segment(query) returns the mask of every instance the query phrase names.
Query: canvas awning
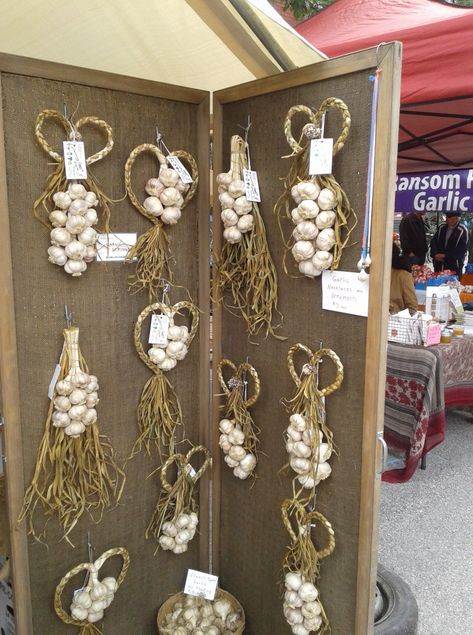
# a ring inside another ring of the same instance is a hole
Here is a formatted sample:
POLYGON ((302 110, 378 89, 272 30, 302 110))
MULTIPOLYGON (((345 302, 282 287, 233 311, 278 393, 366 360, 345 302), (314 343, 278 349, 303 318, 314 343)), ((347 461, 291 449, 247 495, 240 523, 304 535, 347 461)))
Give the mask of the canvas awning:
POLYGON ((298 32, 331 57, 374 46, 384 41, 400 40, 403 44, 403 62, 401 92, 401 113, 399 143, 399 172, 473 165, 473 146, 471 142, 473 130, 473 10, 430 0, 338 0, 332 5, 297 28, 298 32))
POLYGON ((265 0, 49 0, 18 0, 3 4, 0 25, 0 48, 2 52, 57 62, 206 90, 215 90, 319 61, 325 57, 293 30, 265 0))

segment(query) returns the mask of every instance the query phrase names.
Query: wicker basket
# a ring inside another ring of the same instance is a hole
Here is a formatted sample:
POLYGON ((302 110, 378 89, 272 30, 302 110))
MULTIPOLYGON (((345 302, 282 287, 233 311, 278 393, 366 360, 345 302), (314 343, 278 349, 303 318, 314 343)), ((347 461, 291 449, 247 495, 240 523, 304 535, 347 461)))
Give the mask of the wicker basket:
MULTIPOLYGON (((161 606, 158 612, 157 621, 158 633, 162 633, 162 629, 165 625, 165 619, 166 615, 173 611, 175 605, 178 601, 182 601, 185 597, 184 593, 180 592, 168 598, 161 606)), ((245 626, 245 615, 242 607, 235 597, 229 593, 221 589, 217 590, 216 599, 224 599, 229 601, 235 611, 239 611, 241 615, 241 622, 238 628, 234 633, 234 635, 243 635, 245 626)))

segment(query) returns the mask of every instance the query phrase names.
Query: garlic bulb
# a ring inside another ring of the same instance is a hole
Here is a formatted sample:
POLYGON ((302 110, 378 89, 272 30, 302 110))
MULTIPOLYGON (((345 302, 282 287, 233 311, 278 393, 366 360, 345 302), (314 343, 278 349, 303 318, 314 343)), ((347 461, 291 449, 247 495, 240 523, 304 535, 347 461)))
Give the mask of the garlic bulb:
POLYGON ((294 224, 296 225, 304 220, 300 214, 298 208, 296 208, 291 211, 291 217, 294 224))
POLYGON ((302 198, 299 193, 298 186, 296 183, 291 189, 291 195, 294 201, 298 204, 302 201, 302 198))
POLYGON ((62 266, 66 263, 68 259, 63 248, 58 246, 54 246, 48 247, 48 256, 49 256, 48 260, 52 263, 57 265, 62 266))
POLYGON ((84 199, 87 194, 87 191, 85 187, 81 184, 75 183, 71 183, 68 188, 68 193, 70 197, 72 200, 79 199, 84 199))
POLYGON ((335 224, 336 214, 333 210, 321 210, 317 216, 315 221, 318 228, 320 230, 331 227, 335 224))
POLYGON ((165 188, 166 187, 162 181, 158 178, 152 178, 147 181, 145 187, 145 191, 149 196, 159 198, 160 195, 165 188))
POLYGON ((65 247, 67 245, 71 242, 72 238, 71 234, 64 228, 56 228, 51 231, 50 236, 52 245, 65 247))
POLYGON ((155 196, 148 196, 143 202, 143 206, 148 212, 154 216, 159 217, 163 212, 163 205, 160 199, 155 196))
POLYGON ((294 245, 292 249, 292 253, 294 257, 297 262, 310 259, 314 254, 315 250, 313 245, 311 241, 306 241, 300 240, 302 241, 297 241, 294 245))
POLYGON ((311 181, 307 182, 300 182, 297 186, 297 192, 301 199, 306 200, 316 200, 319 195, 320 190, 319 186, 315 183, 311 181))
POLYGON ((174 187, 177 183, 179 179, 179 175, 177 171, 172 168, 161 165, 159 172, 159 179, 163 184, 166 188, 169 187, 174 187))
POLYGON ((317 217, 319 212, 319 208, 316 202, 312 200, 303 200, 299 205, 297 209, 299 214, 301 218, 305 220, 309 220, 317 217))
POLYGON ((333 256, 330 252, 326 251, 318 250, 312 258, 312 262, 317 269, 323 270, 328 269, 331 265, 333 261, 333 256))
POLYGON ((66 210, 68 209, 70 205, 72 200, 69 194, 70 193, 62 192, 58 192, 53 195, 53 200, 55 204, 58 208, 62 210, 66 210))
POLYGON ((236 227, 235 226, 231 226, 226 228, 223 233, 223 237, 230 243, 233 244, 239 242, 242 238, 242 234, 240 230, 236 227))
POLYGON ((73 240, 65 247, 65 253, 68 258, 72 260, 82 261, 85 255, 86 251, 86 246, 81 243, 81 242, 77 240, 73 240))
POLYGON ((318 236, 319 231, 317 227, 313 222, 309 221, 303 221, 297 224, 293 232, 293 236, 296 241, 303 240, 313 240, 318 236))
POLYGON ((71 204, 70 204, 68 212, 70 216, 75 216, 83 214, 86 212, 88 207, 86 201, 82 199, 74 199, 76 200, 72 200, 71 204))
POLYGON ((246 196, 241 196, 234 200, 233 208, 238 215, 243 215, 247 214, 251 212, 253 207, 253 203, 247 200, 246 196))
POLYGON ((317 204, 321 210, 332 210, 336 203, 336 196, 334 191, 328 188, 323 188, 320 192, 317 198, 317 204))
POLYGON ((233 180, 228 186, 228 192, 232 197, 236 199, 244 195, 246 190, 245 185, 245 183, 241 180, 233 180))
POLYGON ((161 194, 159 198, 161 202, 165 207, 176 206, 182 206, 182 197, 175 187, 166 187, 161 194))
POLYGON ((84 216, 84 218, 86 222, 86 226, 92 226, 98 223, 98 216, 96 210, 92 208, 89 209, 88 209, 84 216))
POLYGON ((336 240, 335 235, 335 231, 331 228, 326 228, 321 231, 317 237, 316 244, 316 249, 324 251, 329 251, 335 244, 336 240))
POLYGON ((173 206, 169 206, 164 208, 164 210, 161 216, 161 221, 166 224, 171 225, 177 224, 178 220, 180 219, 182 214, 181 210, 177 207, 173 206))
POLYGON ((233 208, 235 200, 228 192, 224 192, 219 195, 219 200, 222 206, 222 208, 233 208))
POLYGON ((239 217, 237 224, 237 228, 241 233, 245 233, 249 231, 253 228, 254 224, 254 219, 252 215, 253 214, 246 214, 239 217))
POLYGON ((84 198, 87 208, 93 208, 99 203, 97 195, 93 192, 92 191, 88 191, 85 196, 84 198))
POLYGON ((96 244, 98 235, 96 231, 91 227, 86 227, 77 237, 82 244, 87 246, 91 246, 96 244))
POLYGON ((233 209, 227 208, 222 210, 221 215, 221 219, 224 224, 225 227, 229 227, 232 226, 237 225, 238 221, 239 221, 239 217, 233 209))
POLYGON ((218 184, 227 188, 228 188, 233 179, 232 178, 231 170, 230 172, 218 174, 216 178, 218 184))
POLYGON ((53 227, 65 227, 67 220, 67 216, 65 212, 61 210, 55 210, 49 214, 49 219, 53 227))

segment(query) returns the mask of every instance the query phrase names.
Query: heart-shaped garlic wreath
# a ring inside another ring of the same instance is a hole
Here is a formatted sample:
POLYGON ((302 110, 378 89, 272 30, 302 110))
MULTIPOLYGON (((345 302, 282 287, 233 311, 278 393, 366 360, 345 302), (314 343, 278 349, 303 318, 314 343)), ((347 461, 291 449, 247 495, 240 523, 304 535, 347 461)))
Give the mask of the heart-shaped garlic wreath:
POLYGON ((168 456, 174 454, 176 427, 183 426, 181 407, 177 396, 171 384, 164 373, 173 369, 179 360, 184 359, 189 347, 197 332, 199 321, 199 313, 197 307, 190 302, 182 301, 172 306, 159 302, 154 303, 145 308, 138 317, 134 331, 134 340, 136 349, 140 358, 153 373, 152 377, 147 381, 142 392, 137 411, 139 432, 139 436, 134 445, 130 458, 139 452, 143 446, 150 455, 150 446, 153 440, 157 448, 159 457, 163 458, 163 448, 166 448, 168 456), (142 324, 149 314, 157 310, 169 318, 169 324, 166 343, 162 345, 153 344, 146 354, 141 341, 142 324), (186 326, 179 326, 173 322, 176 315, 182 315, 182 310, 187 310, 191 317, 190 329, 186 326))
POLYGON ((335 108, 341 113, 343 121, 342 132, 333 147, 333 155, 342 149, 348 136, 351 124, 351 118, 347 106, 342 100, 335 98, 327 98, 316 112, 304 105, 293 106, 288 111, 284 125, 285 136, 293 152, 288 158, 292 159, 291 168, 284 182, 285 191, 278 200, 275 206, 282 237, 286 248, 283 265, 287 274, 286 258, 287 252, 291 250, 300 272, 307 277, 313 278, 320 275, 323 270, 330 268, 336 270, 339 266, 343 248, 347 245, 351 233, 356 225, 357 219, 345 193, 333 175, 318 176, 309 176, 309 159, 310 139, 319 137, 322 117, 329 108, 335 108), (299 141, 295 140, 292 134, 292 117, 301 112, 308 117, 309 123, 304 125, 299 141), (290 239, 286 239, 282 226, 283 215, 291 220, 295 226, 290 239))
POLYGON ((96 376, 90 375, 79 348, 79 328, 71 327, 64 330, 64 345, 60 361, 60 373, 50 405, 31 483, 26 492, 19 520, 27 519, 29 533, 37 540, 43 541, 45 527, 39 535, 35 528, 34 517, 37 506, 41 504, 47 517, 57 514, 64 538, 69 541, 69 535, 84 511, 99 510, 98 523, 104 509, 120 499, 125 479, 125 475, 115 462, 113 449, 108 438, 99 433, 95 407, 98 402, 98 382, 96 376))
POLYGON ((66 574, 61 580, 55 590, 54 605, 57 616, 66 624, 71 624, 80 627, 79 635, 102 635, 102 631, 95 625, 104 618, 104 610, 109 607, 113 600, 116 592, 125 578, 130 563, 129 552, 120 546, 109 550, 104 553, 94 562, 83 563, 78 565, 66 574), (80 590, 75 592, 70 608, 70 616, 62 607, 62 594, 67 583, 75 576, 83 572, 87 572, 86 584, 80 590), (101 568, 108 559, 117 555, 123 557, 123 565, 118 578, 108 577, 99 580, 98 575, 101 568))
POLYGON ((225 461, 229 467, 233 469, 233 474, 243 480, 250 476, 255 476, 254 472, 257 463, 259 442, 258 437, 260 430, 254 423, 248 408, 255 404, 260 394, 260 383, 258 375, 254 367, 248 363, 241 363, 238 367, 229 360, 224 359, 219 363, 217 372, 219 381, 226 398, 226 403, 221 407, 224 416, 219 423, 220 436, 219 444, 225 455, 225 461), (254 381, 254 393, 249 399, 246 393, 245 386, 249 377, 254 381), (231 377, 227 382, 223 375, 225 367, 229 367, 233 373, 231 377))
POLYGON ((180 454, 171 455, 161 468, 160 473, 162 488, 156 507, 145 534, 146 539, 152 536, 159 542, 155 554, 160 547, 164 550, 169 550, 176 554, 184 553, 188 548, 188 544, 194 537, 198 523, 198 506, 195 496, 195 486, 210 464, 210 452, 203 446, 194 446, 186 455, 180 454), (192 468, 191 461, 194 455, 203 454, 203 462, 200 468, 196 471, 192 468), (177 470, 177 476, 172 486, 167 480, 167 471, 174 464, 177 470))
POLYGON ((283 607, 284 615, 294 635, 308 635, 313 632, 322 635, 330 632, 330 625, 319 596, 319 592, 315 584, 318 579, 320 571, 320 560, 330 555, 335 547, 335 537, 333 529, 328 520, 318 511, 307 512, 299 501, 295 499, 287 499, 282 503, 281 510, 284 525, 290 535, 291 541, 286 550, 283 561, 284 588, 285 588, 283 607), (328 534, 328 544, 323 550, 317 550, 312 539, 312 529, 316 523, 320 523, 326 530, 328 534))
POLYGON ((297 389, 292 399, 283 402, 287 409, 291 414, 287 430, 286 446, 289 456, 289 465, 297 475, 294 480, 294 496, 299 497, 303 491, 307 494, 300 499, 307 503, 314 495, 316 486, 331 474, 331 468, 328 462, 334 449, 333 434, 327 424, 324 398, 339 388, 343 380, 343 366, 338 356, 331 349, 320 349, 314 353, 305 345, 298 343, 288 351, 288 369, 297 389), (319 365, 323 359, 329 359, 334 363, 336 370, 336 377, 333 383, 323 388, 319 388, 319 365), (295 372, 294 356, 298 351, 307 354, 308 362, 304 364, 300 373, 295 372))
POLYGON ((134 207, 153 224, 151 228, 139 237, 136 243, 130 250, 127 256, 128 261, 136 260, 136 272, 130 285, 138 291, 144 288, 148 288, 151 300, 155 299, 157 290, 164 280, 172 281, 171 256, 168 239, 164 225, 175 225, 181 217, 181 211, 195 195, 198 183, 198 171, 196 162, 191 155, 184 151, 176 151, 171 154, 186 162, 191 172, 192 182, 190 186, 182 181, 177 171, 167 165, 166 158, 159 148, 153 144, 145 143, 135 148, 128 158, 125 167, 125 188, 134 207), (132 187, 132 168, 138 156, 146 152, 153 154, 158 160, 160 167, 158 177, 149 179, 144 187, 148 196, 141 204, 132 187))
POLYGON ((231 137, 231 171, 217 175, 219 200, 222 207, 221 218, 224 226, 223 237, 224 241, 220 252, 215 259, 214 291, 215 299, 219 299, 228 290, 232 300, 224 305, 231 311, 237 310, 246 322, 249 335, 257 335, 262 329, 265 335, 274 335, 273 319, 278 303, 278 286, 276 269, 272 260, 267 240, 265 226, 257 203, 248 201, 245 194, 245 184, 243 180, 243 170, 248 167, 245 142, 238 134, 231 137))
POLYGON ((37 117, 35 128, 36 137, 42 148, 56 162, 56 169, 48 178, 45 190, 35 202, 33 208, 34 216, 50 230, 51 246, 48 250, 49 262, 63 267, 66 272, 74 277, 80 277, 87 268, 87 264, 93 262, 96 256, 97 231, 93 228, 98 222, 98 211, 102 213, 104 224, 103 232, 108 233, 110 214, 109 205, 111 201, 102 191, 89 172, 87 178, 81 182, 75 181, 67 181, 65 174, 64 157, 53 149, 46 140, 41 129, 47 119, 57 120, 63 127, 70 140, 81 140, 80 129, 84 126, 92 126, 104 132, 108 138, 104 148, 86 159, 87 167, 100 160, 109 154, 113 146, 113 132, 108 123, 94 116, 81 117, 74 125, 60 113, 54 110, 44 110, 37 117))

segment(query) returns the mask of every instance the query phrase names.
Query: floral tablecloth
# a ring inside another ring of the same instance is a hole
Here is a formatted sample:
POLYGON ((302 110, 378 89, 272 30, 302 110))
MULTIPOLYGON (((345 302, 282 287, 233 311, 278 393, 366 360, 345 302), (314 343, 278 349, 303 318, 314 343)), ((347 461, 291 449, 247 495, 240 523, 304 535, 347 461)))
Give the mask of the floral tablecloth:
POLYGON ((445 439, 445 406, 473 406, 473 337, 465 336, 454 340, 449 344, 441 344, 427 348, 388 343, 385 404, 384 437, 389 449, 388 469, 383 475, 383 480, 396 483, 408 481, 415 471, 421 457, 445 439))

